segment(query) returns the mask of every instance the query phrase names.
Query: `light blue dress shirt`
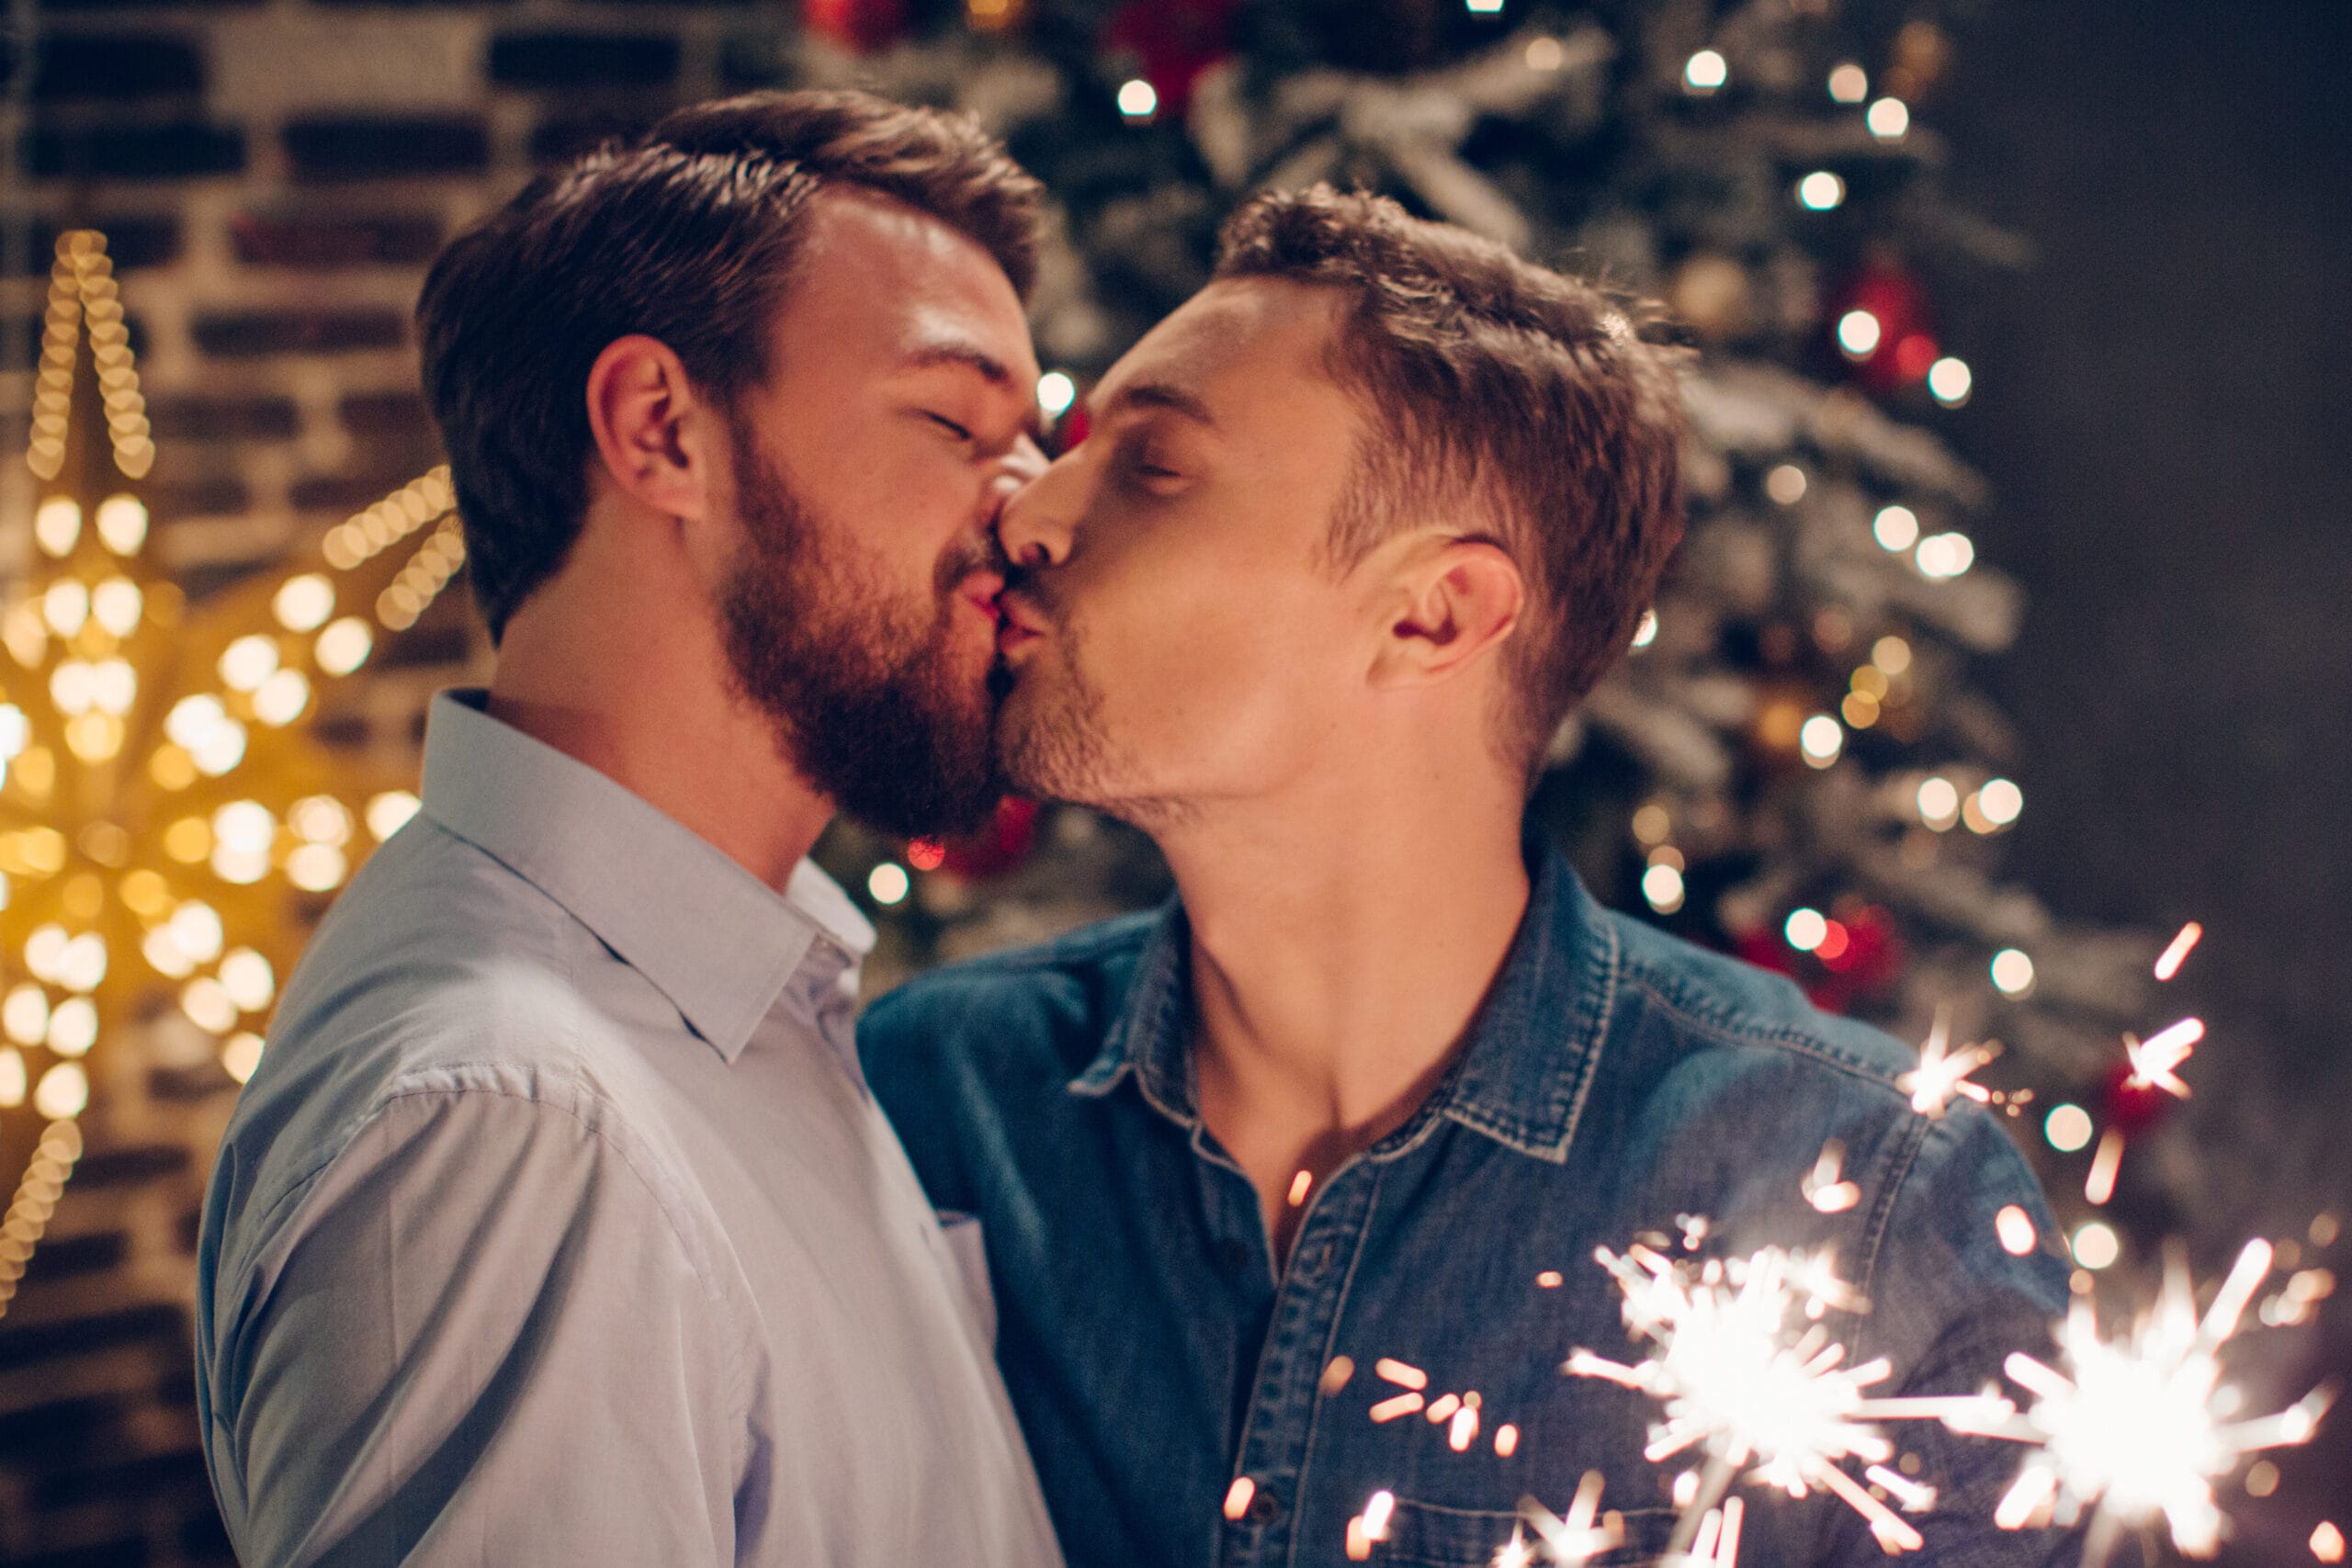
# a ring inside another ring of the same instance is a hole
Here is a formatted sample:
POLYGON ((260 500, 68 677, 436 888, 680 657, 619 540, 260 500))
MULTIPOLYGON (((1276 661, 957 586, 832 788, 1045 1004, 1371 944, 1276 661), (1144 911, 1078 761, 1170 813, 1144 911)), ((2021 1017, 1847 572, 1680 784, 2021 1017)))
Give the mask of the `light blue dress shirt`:
POLYGON ((858 965, 873 932, 835 883, 804 862, 781 897, 701 839, 604 775, 486 716, 479 694, 447 694, 432 709, 421 813, 378 852, 329 916, 290 981, 266 1051, 230 1124, 209 1190, 199 1251, 197 1378, 207 1456, 232 1542, 247 1568, 300 1564, 662 1565, 1054 1565, 1060 1558, 992 1357, 985 1276, 942 1229, 860 1075, 851 1027, 858 965))

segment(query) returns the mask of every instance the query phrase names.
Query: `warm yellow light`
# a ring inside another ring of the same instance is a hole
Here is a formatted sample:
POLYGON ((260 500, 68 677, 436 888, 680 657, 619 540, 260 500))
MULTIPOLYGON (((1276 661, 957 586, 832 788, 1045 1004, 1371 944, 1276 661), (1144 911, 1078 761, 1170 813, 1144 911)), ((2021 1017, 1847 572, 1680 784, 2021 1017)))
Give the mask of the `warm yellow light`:
POLYGON ((330 624, 320 634, 314 647, 314 657, 320 668, 328 674, 341 676, 353 672, 365 661, 372 649, 372 632, 362 618, 347 615, 330 624))
POLYGON ((141 951, 143 958, 155 972, 169 979, 184 979, 194 972, 195 963, 180 947, 170 926, 166 924, 151 929, 142 939, 141 951))
POLYGON ((210 830, 218 843, 241 852, 266 851, 274 840, 277 821, 268 809, 256 801, 244 799, 224 805, 214 812, 210 830))
POLYGON ((50 1010, 46 992, 40 985, 26 982, 12 987, 0 1004, 0 1030, 14 1044, 29 1046, 40 1043, 48 1032, 50 1010))
POLYGON ((1882 341, 1883 328, 1877 317, 1866 310, 1856 309, 1849 311, 1839 319, 1837 328, 1837 337, 1841 349, 1848 357, 1857 359, 1866 358, 1877 350, 1882 341))
POLYGON ((91 613, 102 626, 118 638, 127 638, 137 627, 143 606, 143 596, 138 587, 128 579, 118 576, 102 581, 92 592, 91 613))
POLYGON ((1930 828, 1939 832, 1947 830, 1958 822, 1960 812, 1960 795, 1956 785, 1941 776, 1931 776, 1921 783, 1917 795, 1917 803, 1922 821, 1930 828))
POLYGON ((1728 75, 1727 61, 1720 52, 1711 48, 1695 51, 1686 62, 1684 78, 1686 88, 1695 94, 1707 95, 1717 91, 1726 84, 1728 75))
POLYGON ((273 600, 273 612, 278 623, 289 631, 300 633, 311 631, 322 626, 332 613, 335 603, 334 587, 325 576, 314 573, 306 573, 288 579, 278 590, 273 600))
POLYGON ((1549 72, 1560 70, 1566 62, 1566 50, 1558 39, 1546 35, 1536 37, 1529 42, 1524 52, 1524 62, 1529 68, 1540 72, 1549 72))
POLYGON ((899 904, 907 897, 910 887, 910 879, 905 868, 892 862, 884 862, 872 868, 867 879, 868 892, 877 903, 887 906, 899 904))
POLYGON ((1651 864, 1645 872, 1641 885, 1645 898, 1657 913, 1672 914, 1681 908, 1685 898, 1684 877, 1671 863, 1651 864))
POLYGON ((70 716, 86 713, 94 704, 95 695, 92 666, 81 660, 68 659, 60 661, 51 672, 49 687, 51 705, 60 714, 70 716))
POLYGON ((2120 1244, 2116 1233, 2103 1222, 2092 1221, 2085 1224, 2075 1232, 2072 1241, 2072 1249, 2076 1262, 2085 1269, 2101 1270, 2114 1264, 2120 1256, 2120 1244))
POLYGON ((169 928, 177 945, 196 964, 209 963, 220 954, 224 940, 224 930, 220 915, 209 906, 198 900, 188 900, 175 910, 169 923, 169 928))
POLYGON ((35 513, 34 525, 35 538, 40 548, 51 557, 61 558, 70 555, 79 536, 82 521, 81 510, 77 502, 68 497, 52 497, 41 502, 35 513))
POLYGON ((1873 534, 1880 545, 1890 552, 1900 553, 1908 549, 1917 541, 1920 530, 1917 515, 1909 508, 1899 505, 1890 505, 1880 509, 1873 521, 1873 534))
POLYGON ((1664 806, 1652 801, 1636 809, 1632 818, 1631 826, 1636 840, 1645 846, 1655 846, 1666 840, 1671 830, 1671 815, 1664 806))
POLYGON ((208 693, 184 697, 168 713, 164 725, 165 733, 174 743, 193 754, 204 742, 227 718, 225 710, 218 698, 208 693))
POLYGON ((2030 957, 2018 949, 2008 948, 1996 954, 1989 966, 1990 975, 1996 986, 2007 996, 2020 997, 2031 989, 2035 977, 2034 967, 2030 957))
POLYGON ((202 745, 192 750, 191 760, 199 772, 209 777, 220 777, 233 770, 243 760, 246 748, 246 731, 242 724, 232 718, 225 718, 207 735, 202 745))
POLYGON ((145 540, 149 526, 149 515, 146 508, 136 497, 118 494, 102 502, 96 513, 96 530, 107 547, 118 555, 126 557, 138 553, 145 540))
POLYGON ((28 1077, 24 1058, 12 1047, 0 1050, 0 1109, 11 1109, 22 1104, 28 1090, 28 1077))
POLYGON ((13 761, 24 752, 30 738, 29 722, 21 709, 13 704, 0 704, 0 761, 13 761))
POLYGON ((1781 505, 1792 505, 1802 499, 1807 490, 1807 479, 1804 469, 1792 464, 1781 464, 1770 470, 1765 479, 1765 488, 1771 500, 1781 505))
POLYGON ((1872 104, 1867 112, 1866 122, 1872 135, 1883 140, 1900 139, 1907 133, 1910 118, 1907 107, 1899 98, 1884 97, 1872 104))
POLYGON ((220 1052, 220 1060, 224 1068, 233 1079, 241 1085, 249 1082, 264 1054, 265 1044, 262 1036, 250 1032, 238 1032, 225 1040, 220 1052))
POLYGON ((224 881, 236 886, 250 886, 259 881, 269 871, 270 858, 266 851, 241 850, 226 844, 216 843, 209 863, 213 874, 224 881))
POLYGON ((217 668, 222 681, 232 691, 249 692, 255 690, 278 668, 279 653, 275 638, 254 633, 239 637, 229 644, 219 660, 217 668))
POLYGON ((225 1034, 234 1028, 239 1019, 236 1005, 220 981, 208 976, 198 976, 184 986, 180 998, 182 1011, 199 1027, 213 1034, 225 1034))
POLYGON ((59 963, 59 982, 71 991, 84 993, 94 990, 103 980, 107 970, 108 953, 103 937, 95 932, 85 932, 70 940, 59 963))
POLYGON ((239 947, 225 953, 219 964, 218 975, 222 986, 241 1011, 256 1012, 267 1008, 275 994, 275 972, 266 957, 251 948, 239 947))
POLYGON ((1872 663, 1889 676, 1899 676, 1908 669, 1912 661, 1912 650, 1908 643, 1898 636, 1889 635, 1877 639, 1872 648, 1872 663))
POLYGON ((299 670, 279 670, 265 681, 254 694, 254 716, 269 727, 281 728, 296 720, 309 705, 311 689, 309 681, 299 670))
POLYGON ((136 701, 138 683, 137 672, 128 660, 111 658, 100 661, 91 668, 90 695, 94 705, 102 713, 119 716, 129 713, 136 701))
POLYGON ((1945 406, 1956 408, 1967 402, 1973 389, 1973 374, 1966 363, 1957 357, 1946 356, 1934 362, 1928 372, 1928 386, 1936 400, 1945 406))
POLYGON ((33 1094, 34 1108, 42 1117, 53 1121, 76 1117, 86 1108, 88 1100, 88 1079, 79 1062, 64 1061, 53 1065, 41 1077, 33 1094))
POLYGON ((348 841, 353 825, 350 813, 338 799, 328 795, 313 795, 296 801, 288 809, 287 820, 298 837, 311 843, 340 846, 348 841))
POLYGON ((49 637, 39 602, 27 600, 11 606, 0 619, 0 642, 19 665, 29 670, 38 667, 46 656, 49 637))
POLYGON ((90 598, 87 587, 77 579, 61 578, 51 584, 42 598, 42 616, 51 630, 62 637, 70 637, 79 631, 88 616, 90 598))
POLYGON ((38 978, 54 983, 59 976, 69 937, 62 926, 51 922, 41 925, 29 933, 25 947, 25 966, 38 978))
POLYGON ((198 775, 193 759, 187 751, 176 744, 167 741, 157 749, 150 759, 149 771, 153 781, 167 792, 187 788, 198 775))
POLYGON ((1841 751, 1844 742, 1844 730, 1836 718, 1825 714, 1817 714, 1806 719, 1799 733, 1800 749, 1806 763, 1816 768, 1826 768, 1835 762, 1841 751))
POLYGON ((86 996, 76 996, 59 1003, 51 1013, 46 1038, 47 1048, 61 1057, 76 1057, 85 1055, 96 1042, 98 1030, 98 1018, 95 1005, 86 996))
POLYGON ((164 830, 164 843, 166 853, 175 860, 188 864, 199 864, 210 854, 212 833, 209 823, 200 818, 189 817, 177 819, 164 830))
POLYGON ((2006 826, 2017 820, 2022 810, 2022 793, 2018 786, 2006 778, 1996 778, 1987 782, 1978 792, 1979 807, 1984 818, 1995 826, 2006 826))
POLYGON ((320 893, 332 890, 344 881, 348 872, 347 860, 342 850, 334 844, 312 842, 297 847, 288 857, 285 874, 296 886, 309 892, 320 893))
POLYGON ((1823 211, 1833 209, 1842 203, 1846 193, 1845 182, 1837 175, 1828 171, 1815 171, 1804 175, 1797 185, 1797 197, 1800 203, 1809 210, 1823 211))
POLYGON ((1923 576, 1939 580, 1954 578, 1965 573, 1973 565, 1974 555, 1973 544, 1964 534, 1948 531, 1920 540, 1915 559, 1923 576))
POLYGON ((2079 1106, 2070 1103, 2061 1103, 2052 1109, 2045 1121, 2045 1137, 2053 1149, 2063 1153, 2077 1152, 2089 1145, 2094 1130, 2094 1123, 2089 1114, 2079 1106))
POLYGON ((1860 104, 1868 95, 1868 73, 1857 62, 1846 62, 1838 64, 1830 73, 1827 80, 1828 91, 1834 101, 1845 104, 1860 104))
POLYGON ((403 790, 396 790, 380 794, 368 800, 364 815, 369 832, 379 842, 389 839, 416 813, 422 804, 413 794, 403 790))
POLYGON ((1064 371, 1048 371, 1041 377, 1037 384, 1035 395, 1041 411, 1048 419, 1057 418, 1068 410, 1075 400, 1077 389, 1075 380, 1064 371))
POLYGON ((160 919, 168 909, 170 903, 169 888, 163 877, 152 870, 141 868, 130 872, 123 877, 118 893, 124 906, 143 919, 160 919))
POLYGON ((1148 119, 1158 108, 1158 94, 1148 82, 1137 78, 1125 81, 1117 90, 1116 102, 1119 111, 1131 120, 1148 119))
POLYGON ((1876 696, 1867 691, 1850 691, 1840 703, 1839 712, 1849 726, 1858 729, 1870 728, 1877 723, 1881 716, 1881 703, 1876 696))

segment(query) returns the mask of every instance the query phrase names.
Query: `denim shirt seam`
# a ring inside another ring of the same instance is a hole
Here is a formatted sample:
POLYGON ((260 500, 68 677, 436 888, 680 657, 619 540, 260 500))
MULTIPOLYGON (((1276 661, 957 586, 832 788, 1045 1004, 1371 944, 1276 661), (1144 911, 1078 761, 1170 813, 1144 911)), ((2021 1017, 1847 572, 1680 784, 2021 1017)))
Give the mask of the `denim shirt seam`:
POLYGON ((1878 1086, 1892 1094, 1899 1093, 1892 1078, 1883 1070, 1846 1055, 1815 1032, 1797 1027, 1766 1029, 1742 1028, 1695 1013, 1658 988, 1645 973, 1634 979, 1634 984, 1664 1011, 1691 1030, 1723 1044, 1782 1048, 1857 1079, 1878 1086))

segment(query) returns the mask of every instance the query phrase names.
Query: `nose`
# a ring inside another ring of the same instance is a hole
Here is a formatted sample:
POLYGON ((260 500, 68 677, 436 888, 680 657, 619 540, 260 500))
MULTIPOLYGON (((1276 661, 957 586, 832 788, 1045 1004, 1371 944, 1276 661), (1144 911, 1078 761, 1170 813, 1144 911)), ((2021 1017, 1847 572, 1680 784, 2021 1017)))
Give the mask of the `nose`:
POLYGON ((1036 475, 1005 502, 999 514, 997 527, 1000 546, 1007 559, 1016 567, 1030 570, 1058 566, 1069 558, 1072 536, 1071 521, 1080 498, 1083 484, 1077 473, 1078 451, 1074 450, 1036 475))

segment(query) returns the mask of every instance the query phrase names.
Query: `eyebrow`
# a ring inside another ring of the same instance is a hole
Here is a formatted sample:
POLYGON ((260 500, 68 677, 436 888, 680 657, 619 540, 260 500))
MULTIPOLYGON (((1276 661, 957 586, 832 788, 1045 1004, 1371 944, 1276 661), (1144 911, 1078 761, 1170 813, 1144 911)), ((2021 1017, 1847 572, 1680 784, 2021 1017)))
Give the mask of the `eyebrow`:
POLYGON ((1140 382, 1122 389, 1115 397, 1094 412, 1096 420, 1105 421, 1128 409, 1139 407, 1170 412, 1193 421, 1214 434, 1219 431, 1219 424, 1205 404, 1196 394, 1169 382, 1140 382))
MULTIPOLYGON (((916 371, 944 367, 961 367, 974 371, 999 391, 1017 391, 1014 376, 1002 362, 972 344, 959 340, 943 340, 918 346, 901 358, 900 371, 916 371)), ((1024 400, 1026 412, 1021 427, 1033 442, 1043 446, 1046 434, 1043 415, 1033 394, 1024 400)))

